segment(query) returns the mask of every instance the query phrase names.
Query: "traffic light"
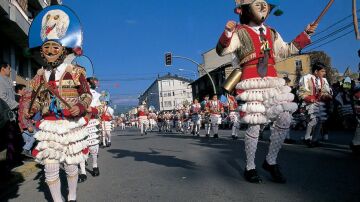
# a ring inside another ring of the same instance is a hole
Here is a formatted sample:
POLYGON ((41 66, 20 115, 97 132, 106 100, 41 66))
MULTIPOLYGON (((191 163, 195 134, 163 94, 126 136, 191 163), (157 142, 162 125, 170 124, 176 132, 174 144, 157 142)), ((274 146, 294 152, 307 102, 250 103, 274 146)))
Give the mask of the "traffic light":
POLYGON ((172 64, 172 54, 170 53, 165 53, 165 65, 167 66, 171 66, 172 64))

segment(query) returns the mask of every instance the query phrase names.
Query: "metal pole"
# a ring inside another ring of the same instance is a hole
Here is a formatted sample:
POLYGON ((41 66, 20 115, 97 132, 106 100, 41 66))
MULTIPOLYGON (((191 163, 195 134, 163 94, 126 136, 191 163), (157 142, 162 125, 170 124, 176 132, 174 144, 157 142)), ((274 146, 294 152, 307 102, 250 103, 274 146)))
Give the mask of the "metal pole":
POLYGON ((213 88, 214 94, 218 94, 217 93, 216 89, 215 84, 211 76, 206 69, 197 62, 189 58, 181 56, 176 56, 174 55, 171 57, 175 58, 179 58, 187 60, 195 64, 203 70, 208 76, 212 84, 213 88))

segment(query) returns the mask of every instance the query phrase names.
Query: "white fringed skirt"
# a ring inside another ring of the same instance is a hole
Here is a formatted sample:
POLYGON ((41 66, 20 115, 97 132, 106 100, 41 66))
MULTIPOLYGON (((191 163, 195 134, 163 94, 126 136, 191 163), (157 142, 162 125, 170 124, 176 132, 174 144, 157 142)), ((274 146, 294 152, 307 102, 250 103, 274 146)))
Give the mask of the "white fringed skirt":
POLYGON ((39 141, 33 153, 35 157, 37 162, 44 164, 55 163, 78 164, 87 159, 88 155, 88 142, 87 140, 88 132, 85 126, 86 122, 83 118, 79 119, 67 120, 43 120, 39 126, 40 131, 35 134, 34 138, 39 141))
POLYGON ((100 123, 98 119, 91 119, 88 124, 86 128, 87 128, 88 134, 89 132, 87 139, 89 148, 91 146, 93 146, 99 144, 99 131, 98 126, 99 128, 100 123))
POLYGON ((261 124, 265 124, 276 120, 279 115, 283 112, 287 111, 293 114, 297 109, 297 104, 293 102, 294 96, 291 92, 291 88, 285 85, 285 80, 281 78, 273 77, 266 77, 262 78, 255 78, 247 79, 242 81, 237 84, 236 89, 241 92, 236 98, 240 100, 247 102, 241 106, 240 110, 242 113, 241 122, 256 125, 261 124))

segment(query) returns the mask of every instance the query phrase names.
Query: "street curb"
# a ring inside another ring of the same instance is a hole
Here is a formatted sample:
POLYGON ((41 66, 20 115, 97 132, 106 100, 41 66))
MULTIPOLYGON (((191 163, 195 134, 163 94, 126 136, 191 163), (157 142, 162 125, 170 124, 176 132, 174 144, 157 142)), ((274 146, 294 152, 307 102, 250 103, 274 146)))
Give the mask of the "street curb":
POLYGON ((37 171, 41 170, 40 169, 37 165, 39 164, 31 160, 31 162, 25 162, 24 165, 15 168, 11 171, 14 175, 13 177, 4 183, 2 182, 0 185, 0 199, 8 195, 16 188, 17 188, 16 185, 26 181, 26 178, 37 171))

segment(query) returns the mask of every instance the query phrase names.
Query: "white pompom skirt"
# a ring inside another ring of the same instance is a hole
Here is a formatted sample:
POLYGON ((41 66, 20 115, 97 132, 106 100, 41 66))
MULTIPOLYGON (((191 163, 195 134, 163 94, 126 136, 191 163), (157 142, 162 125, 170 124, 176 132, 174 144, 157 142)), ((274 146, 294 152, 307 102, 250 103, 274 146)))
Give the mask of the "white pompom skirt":
POLYGON ((37 162, 44 164, 55 163, 78 164, 86 160, 88 156, 88 142, 87 140, 88 132, 85 126, 86 122, 83 118, 79 119, 67 120, 43 120, 39 126, 40 130, 34 136, 35 139, 39 141, 39 142, 33 152, 33 156, 34 155, 37 162))
POLYGON ((240 111, 244 114, 241 118, 241 122, 256 125, 261 124, 265 124, 276 120, 279 115, 283 112, 287 111, 292 114, 296 111, 298 107, 296 103, 292 102, 295 96, 291 92, 291 88, 285 85, 284 79, 275 77, 265 77, 263 78, 255 78, 247 79, 242 81, 237 84, 236 89, 242 91, 237 97, 238 100, 241 100, 247 102, 240 107, 240 111))

